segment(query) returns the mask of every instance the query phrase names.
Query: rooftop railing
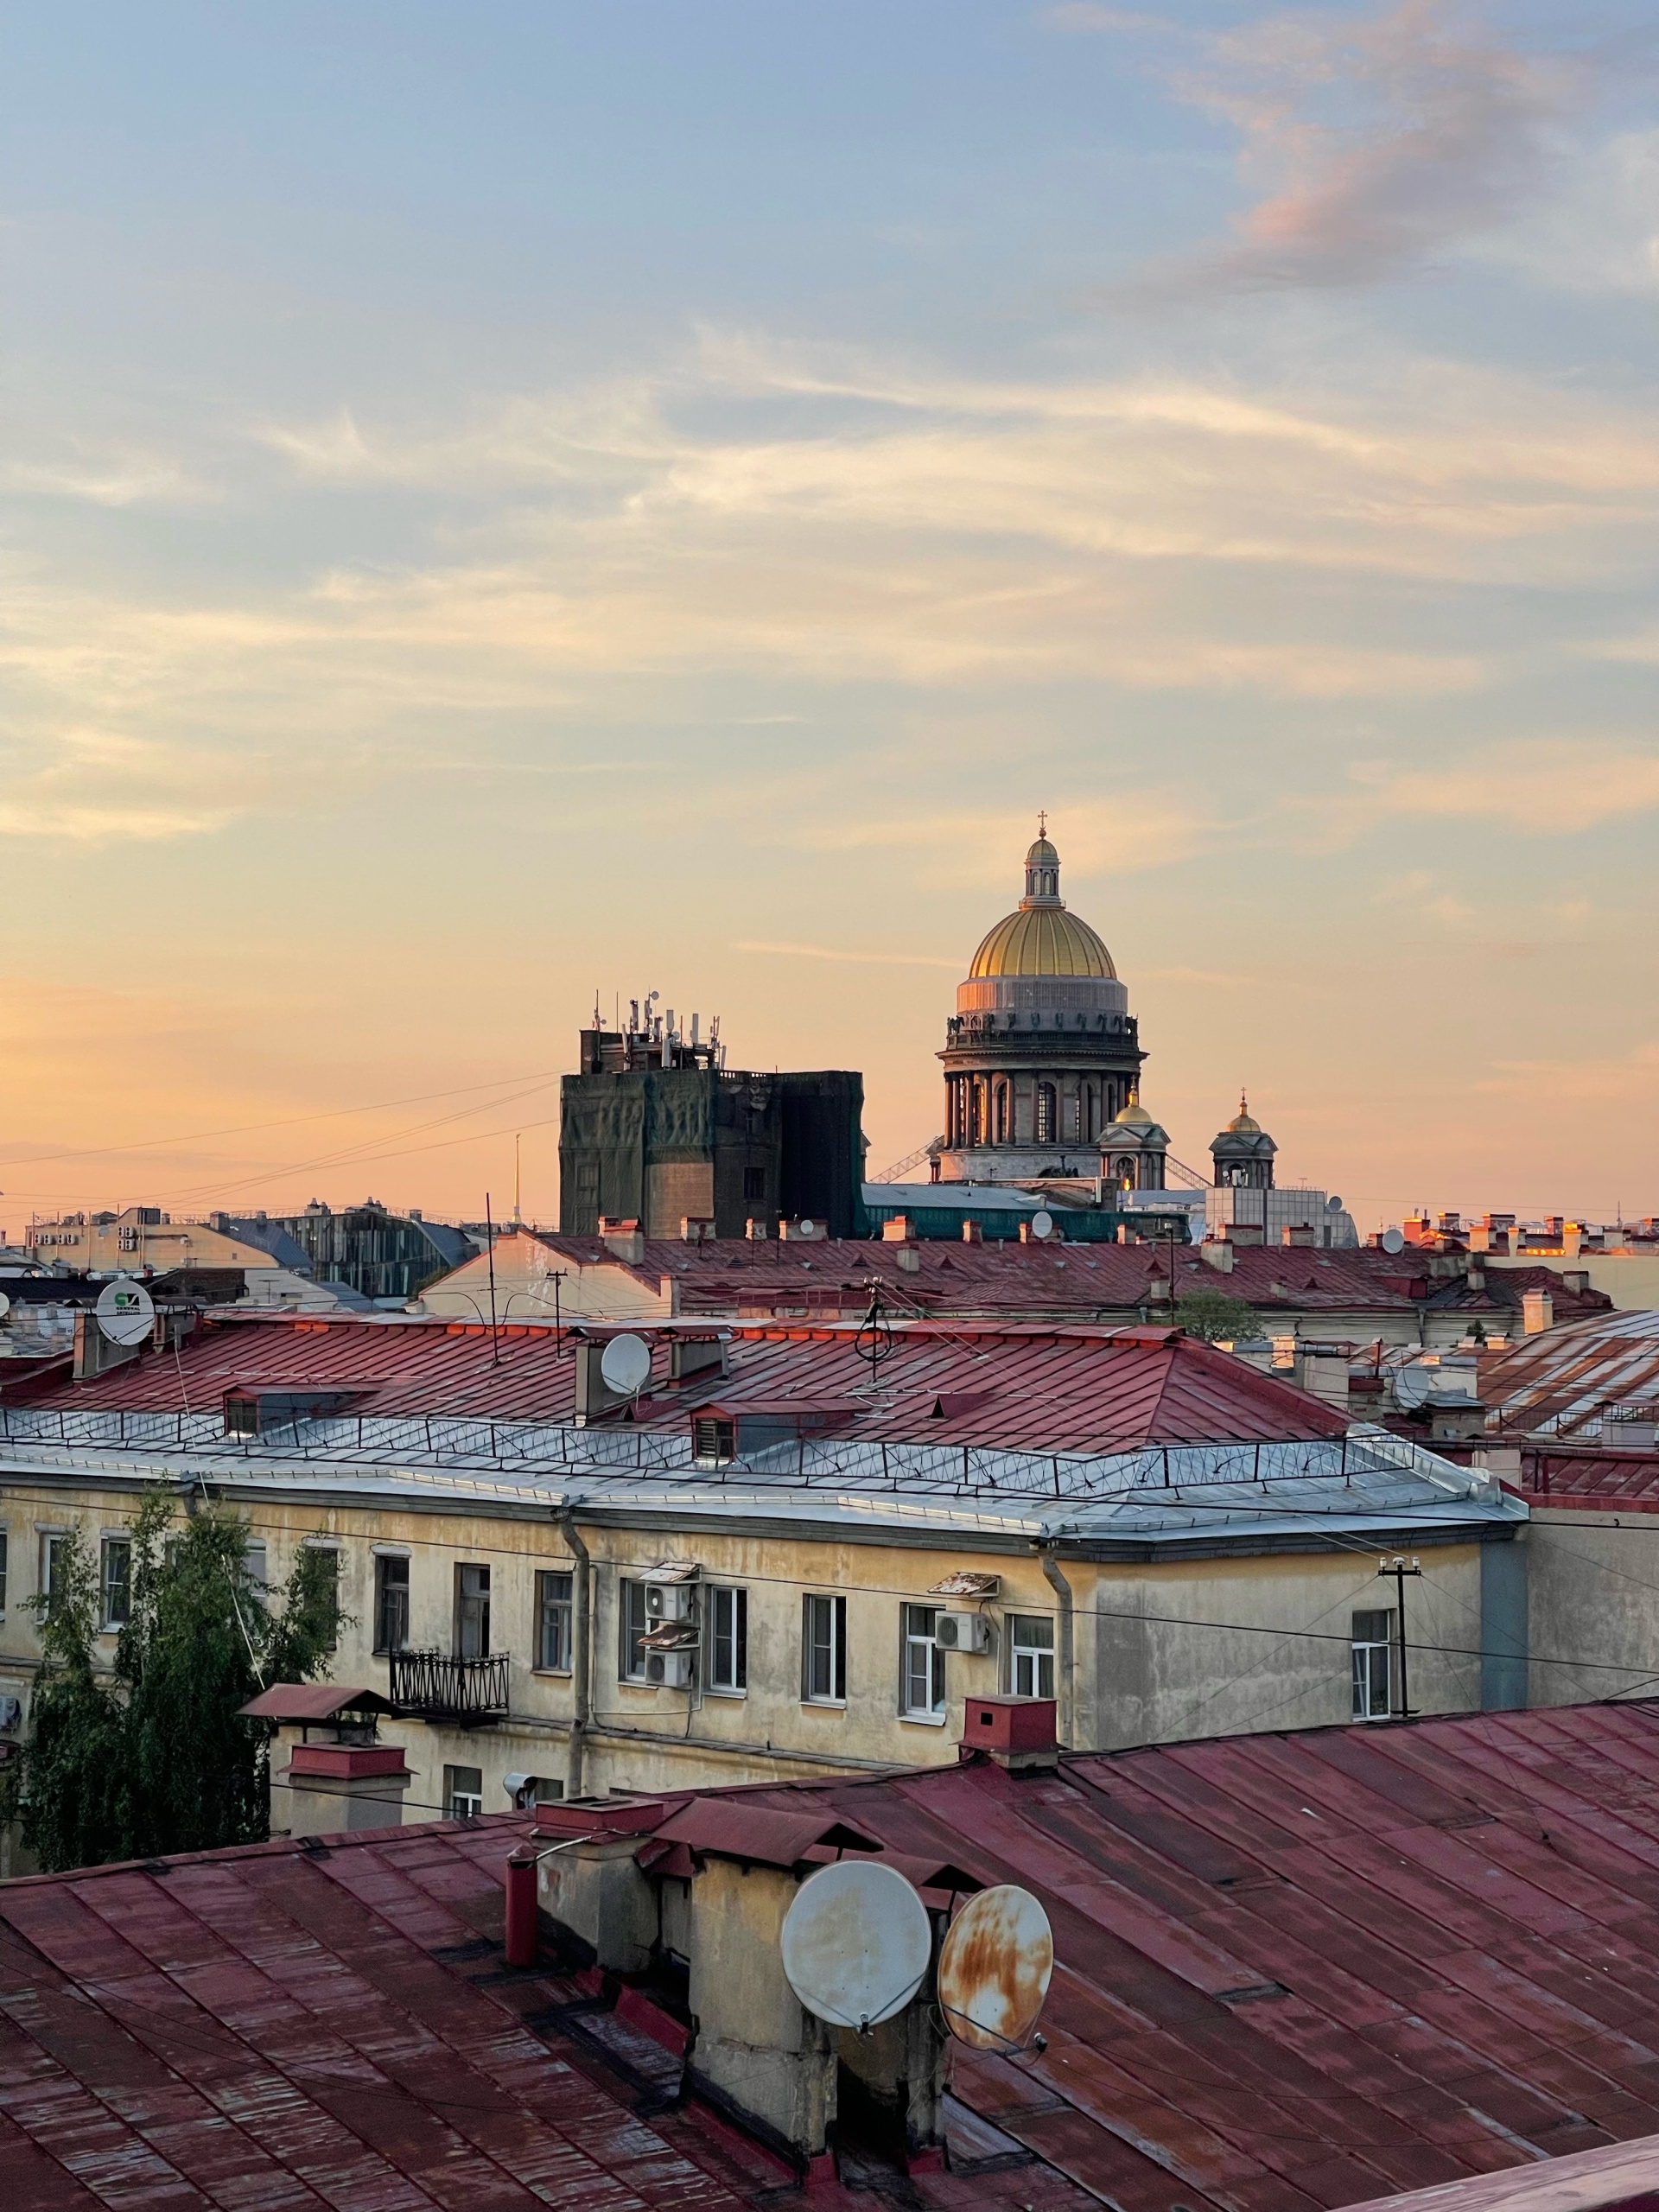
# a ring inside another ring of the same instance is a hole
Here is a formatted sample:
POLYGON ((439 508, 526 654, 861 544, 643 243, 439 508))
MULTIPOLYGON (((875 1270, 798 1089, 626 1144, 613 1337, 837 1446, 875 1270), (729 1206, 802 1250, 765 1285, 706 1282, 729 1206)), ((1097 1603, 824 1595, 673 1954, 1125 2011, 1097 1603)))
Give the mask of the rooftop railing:
POLYGON ((1140 1494, 1301 1483, 1352 1486, 1389 1475, 1414 1476, 1449 1498, 1487 1494, 1490 1479, 1381 1428, 1358 1427, 1337 1438, 1134 1446, 1083 1453, 827 1437, 791 1439, 713 1468, 696 1460, 690 1426, 674 1432, 372 1414, 326 1415, 273 1427, 255 1439, 225 1434, 221 1414, 0 1407, 0 1444, 202 1457, 256 1467, 305 1464, 430 1472, 513 1474, 558 1481, 667 1477, 703 1491, 724 1486, 800 1491, 820 1487, 880 1495, 905 1494, 1083 1502, 1140 1494))

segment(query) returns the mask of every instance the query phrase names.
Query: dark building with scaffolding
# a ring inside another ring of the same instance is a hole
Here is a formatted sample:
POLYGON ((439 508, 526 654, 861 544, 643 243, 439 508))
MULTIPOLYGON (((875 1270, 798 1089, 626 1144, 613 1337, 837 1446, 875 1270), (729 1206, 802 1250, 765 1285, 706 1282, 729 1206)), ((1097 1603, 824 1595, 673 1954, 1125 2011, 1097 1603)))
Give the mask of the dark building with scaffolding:
POLYGON ((560 1153, 560 1230, 564 1234, 594 1235, 602 1217, 636 1220, 645 1236, 677 1236, 687 1220, 721 1237, 775 1234, 780 1222, 810 1219, 836 1238, 863 1235, 862 1074, 850 1071, 767 1072, 728 1070, 716 1022, 707 1041, 699 1038, 696 1017, 683 1035, 671 1015, 653 1018, 647 1005, 643 1015, 632 1007, 628 1026, 608 1031, 597 1025, 581 1032, 580 1071, 563 1081, 560 1153))

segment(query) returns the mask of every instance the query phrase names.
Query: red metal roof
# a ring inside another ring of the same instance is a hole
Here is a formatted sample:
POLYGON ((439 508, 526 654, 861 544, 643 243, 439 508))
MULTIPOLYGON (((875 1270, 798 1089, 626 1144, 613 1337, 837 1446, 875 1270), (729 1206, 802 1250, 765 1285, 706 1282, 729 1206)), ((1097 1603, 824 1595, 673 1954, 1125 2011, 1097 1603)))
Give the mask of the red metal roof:
POLYGON ((1571 1290, 1558 1271, 1487 1271, 1484 1289, 1470 1290, 1462 1277, 1432 1278, 1426 1260, 1409 1263, 1376 1249, 1238 1245, 1228 1274, 1212 1268, 1195 1247, 1159 1241, 1131 1245, 1079 1243, 839 1241, 647 1240, 639 1262, 625 1262, 600 1237, 534 1232, 537 1241, 568 1261, 618 1266, 655 1291, 665 1276, 675 1281, 683 1313, 747 1317, 758 1313, 804 1318, 863 1311, 873 1281, 899 1310, 966 1318, 1056 1315, 1116 1319, 1141 1311, 1154 1275, 1180 1295, 1205 1288, 1242 1299, 1269 1319, 1281 1311, 1328 1313, 1333 1319, 1408 1314, 1424 1301, 1506 1321, 1516 1317, 1525 1287, 1551 1288, 1559 1320, 1603 1310, 1611 1304, 1604 1293, 1571 1290))
MULTIPOLYGON (((0 2164, 7 2212, 86 2212, 136 2206, 174 2212, 717 2212, 772 2202, 793 2177, 779 2160, 703 2104, 671 2102, 679 2064, 628 2024, 627 1997, 614 2013, 556 1971, 502 1971, 503 1860, 530 1823, 510 1815, 482 1823, 335 1837, 312 1849, 283 1843, 0 1885, 0 2164)), ((1030 2205, 1033 2170, 978 2175, 864 2173, 857 2196, 832 2184, 811 2192, 826 2212, 853 2212, 887 2194, 922 2212, 1030 2205)), ((1085 2193, 1045 2176, 1043 2212, 1090 2212, 1085 2193)))
MULTIPOLYGON (((916 1322, 896 1323, 874 1395, 852 1324, 733 1324, 727 1377, 712 1370, 671 1385, 665 1343, 654 1344, 656 1377, 632 1414, 642 1425, 681 1427, 701 1405, 832 1406, 842 1419, 838 1433, 877 1442, 903 1440, 1058 1452, 1109 1450, 1162 1443, 1297 1440, 1343 1434, 1346 1419, 1319 1401, 1173 1330, 1073 1323, 916 1322)), ((569 1338, 540 1323, 503 1329, 493 1344, 488 1327, 432 1319, 390 1325, 357 1319, 208 1315, 178 1356, 149 1354, 81 1383, 57 1378, 6 1400, 42 1408, 176 1411, 216 1406, 228 1389, 280 1373, 285 1389, 329 1387, 338 1376, 373 1392, 374 1414, 568 1421, 574 1409, 574 1360, 569 1338)))
POLYGON ((1659 2212, 1659 2136, 1536 2164, 1512 2171, 1441 2186, 1432 2190, 1383 2199, 1349 2209, 1353 2212, 1659 2212))
POLYGON ((1017 1777, 991 1764, 746 1791, 770 1806, 830 1806, 898 1850, 949 1853, 984 1882, 1019 1881, 1042 1897, 1054 1927, 1058 1963, 1045 2020, 1048 2050, 1013 2059, 958 2053, 956 2092, 1007 2133, 1125 2212, 1311 2212, 1659 2133, 1659 1975, 1651 1935, 1659 1899, 1659 1705, 1627 1703, 1266 1735, 1064 1758, 1058 1774, 1017 1777))
POLYGON ((238 1709, 242 1715, 289 1722, 326 1721, 344 1710, 353 1709, 384 1712, 394 1710, 386 1698, 378 1692, 362 1688, 347 1688, 328 1683, 278 1683, 265 1690, 238 1709))

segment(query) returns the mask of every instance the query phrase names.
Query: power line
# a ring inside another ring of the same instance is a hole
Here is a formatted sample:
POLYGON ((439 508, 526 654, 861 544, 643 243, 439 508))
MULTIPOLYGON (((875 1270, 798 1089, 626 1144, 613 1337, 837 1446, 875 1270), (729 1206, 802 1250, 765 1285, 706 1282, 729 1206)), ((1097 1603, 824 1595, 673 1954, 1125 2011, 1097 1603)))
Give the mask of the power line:
POLYGON ((181 1144, 308 1123, 362 1113, 387 1110, 404 1105, 505 1087, 514 1083, 558 1079, 561 1071, 538 1071, 436 1091, 253 1124, 243 1125, 125 1144, 0 1158, 0 1166, 16 1165, 32 1166, 60 1160, 99 1157, 135 1151, 144 1152, 162 1145, 181 1144))

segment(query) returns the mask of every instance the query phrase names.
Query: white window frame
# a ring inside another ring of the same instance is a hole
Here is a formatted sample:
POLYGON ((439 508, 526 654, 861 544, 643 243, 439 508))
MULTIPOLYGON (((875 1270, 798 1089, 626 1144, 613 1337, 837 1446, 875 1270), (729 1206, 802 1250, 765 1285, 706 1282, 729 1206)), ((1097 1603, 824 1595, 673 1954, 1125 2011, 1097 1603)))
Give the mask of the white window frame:
POLYGON ((804 1597, 802 1624, 802 1698, 804 1704, 839 1708, 847 1705, 847 1602, 844 1594, 807 1592, 804 1597), (821 1649, 828 1654, 830 1688, 822 1691, 814 1688, 815 1661, 821 1649), (826 1643, 817 1632, 820 1621, 828 1623, 830 1634, 826 1643))
POLYGON ((565 1676, 572 1671, 574 1626, 575 1564, 569 1568, 537 1569, 535 1580, 534 1661, 532 1671, 565 1676), (550 1614, 561 1619, 560 1637, 563 1656, 559 1661, 549 1660, 545 1655, 545 1638, 550 1614), (564 1584, 563 1597, 549 1592, 548 1584, 556 1581, 564 1584))
POLYGON ((906 1721, 941 1726, 946 1719, 945 1653, 937 1642, 937 1620, 942 1608, 905 1602, 900 1610, 899 1717, 906 1721), (926 1699, 925 1703, 915 1700, 918 1687, 926 1699))
POLYGON ((1055 1624, 1053 1616, 1010 1613, 1004 1616, 1008 1656, 1008 1694, 1019 1697, 1051 1700, 1056 1696, 1055 1624), (1033 1629, 1046 1630, 1049 1641, 1045 1644, 1025 1641, 1022 1632, 1033 1629))
POLYGON ((747 1694, 747 1591, 746 1586, 708 1584, 704 1601, 705 1631, 704 1686, 709 1694, 741 1698, 747 1694), (721 1644, 727 1647, 724 1674, 720 1671, 721 1644))
POLYGON ((483 1810, 483 1770, 446 1764, 444 1770, 445 1817, 454 1819, 469 1819, 481 1816, 483 1810), (454 1787, 454 1777, 461 1774, 477 1775, 480 1785, 477 1791, 461 1790, 454 1787))
POLYGON ((1375 1721, 1395 1718, 1396 1622, 1393 1608, 1357 1609, 1353 1615, 1351 1651, 1352 1719, 1357 1721, 1375 1721), (1360 1622, 1382 1623, 1383 1634, 1359 1634, 1360 1622), (1381 1710, 1376 1709, 1379 1660, 1382 1702, 1381 1710))

